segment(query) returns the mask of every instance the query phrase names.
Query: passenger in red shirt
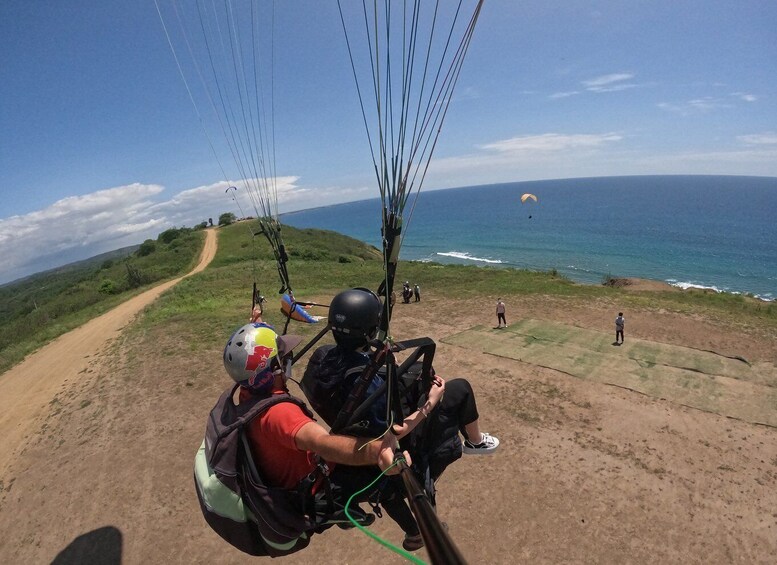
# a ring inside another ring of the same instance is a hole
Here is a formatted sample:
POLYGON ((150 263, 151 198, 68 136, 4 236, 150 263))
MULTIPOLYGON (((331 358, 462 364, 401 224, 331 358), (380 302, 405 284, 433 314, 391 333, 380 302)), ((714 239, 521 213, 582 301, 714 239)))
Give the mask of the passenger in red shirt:
MULTIPOLYGON (((359 437, 331 434, 295 403, 283 402, 270 407, 265 413, 251 421, 248 427, 248 437, 256 465, 271 486, 293 489, 316 468, 316 455, 323 459, 331 469, 330 482, 341 504, 345 504, 349 497, 371 483, 384 470, 392 466, 398 444, 396 436, 388 433, 379 441, 359 437)), ((231 337, 224 350, 224 365, 231 377, 241 385, 240 399, 245 401, 249 396, 287 393, 285 372, 282 367, 284 360, 301 340, 298 336, 277 336, 271 327, 262 323, 250 323, 240 329, 231 337)), ((380 492, 380 503, 386 511, 403 530, 407 538, 419 537, 418 526, 401 494, 401 486, 392 478, 385 478, 375 486, 380 492)), ((400 471, 394 466, 386 473, 393 476, 400 471)), ((410 462, 409 454, 405 451, 404 456, 410 462)))

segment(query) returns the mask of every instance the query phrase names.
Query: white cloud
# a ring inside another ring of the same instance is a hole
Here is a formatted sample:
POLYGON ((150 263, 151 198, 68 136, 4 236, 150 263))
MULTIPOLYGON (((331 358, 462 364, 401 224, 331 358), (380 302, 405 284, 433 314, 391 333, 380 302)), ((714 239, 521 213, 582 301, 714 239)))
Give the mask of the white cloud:
POLYGON ((601 134, 564 134, 552 133, 529 136, 520 136, 478 146, 478 150, 469 154, 432 160, 425 189, 531 180, 627 175, 672 174, 704 174, 777 176, 777 134, 770 132, 739 137, 740 142, 749 144, 748 148, 698 152, 665 151, 631 147, 625 143, 631 137, 621 133, 610 132, 601 134))
POLYGON ((477 146, 478 151, 467 155, 434 159, 431 163, 425 189, 446 188, 455 186, 474 185, 521 180, 534 180, 608 175, 608 163, 624 138, 621 134, 611 132, 600 134, 572 134, 550 133, 515 137, 477 146))
POLYGON ((590 148, 597 147, 609 142, 620 141, 623 137, 616 133, 594 134, 566 134, 549 133, 538 135, 520 136, 479 146, 483 149, 506 153, 554 152, 578 148, 590 148))
POLYGON ((456 101, 466 101, 478 99, 481 97, 480 91, 476 87, 470 86, 466 86, 456 91, 455 98, 456 101))
POLYGON ((605 92, 617 92, 626 90, 636 88, 641 85, 630 83, 621 83, 605 87, 589 87, 588 90, 594 92, 600 93, 605 92))
POLYGON ((766 132, 762 133, 737 136, 738 141, 751 145, 773 145, 777 144, 777 132, 766 132))
POLYGON ((639 85, 632 83, 628 83, 622 82, 632 79, 636 75, 629 73, 614 73, 593 78, 588 80, 582 81, 583 86, 590 92, 615 92, 637 87, 639 85))
POLYGON ((630 73, 615 73, 601 76, 581 82, 588 87, 597 87, 609 85, 613 83, 625 80, 629 80, 635 76, 630 73))
POLYGON ((711 97, 704 97, 702 98, 693 99, 688 101, 687 105, 692 108, 704 112, 714 110, 720 108, 730 107, 730 105, 711 97))
MULTIPOLYGON (((152 203, 152 198, 164 191, 160 185, 136 183, 79 196, 68 197, 58 201, 46 208, 23 215, 0 219, 0 255, 4 259, 0 268, 0 281, 5 281, 43 268, 52 267, 67 260, 73 260, 138 242, 124 239, 127 235, 137 233, 150 226, 147 219, 138 220, 152 203)), ((155 220, 157 225, 164 222, 163 217, 155 220)))
POLYGON ((672 103, 664 102, 657 104, 657 107, 663 110, 679 114, 685 116, 700 113, 705 113, 724 108, 730 108, 731 104, 725 102, 717 98, 711 97, 702 97, 679 103, 672 103))
POLYGON ((758 96, 752 94, 741 92, 735 92, 730 94, 732 95, 730 96, 738 98, 743 101, 748 102, 754 102, 758 100, 758 96))
POLYGON ((554 99, 558 99, 570 97, 579 94, 579 91, 570 91, 566 92, 560 92, 554 93, 549 96, 549 98, 554 99))
POLYGON ((694 114, 711 112, 720 109, 731 108, 735 106, 736 101, 732 101, 732 98, 742 102, 752 103, 758 101, 759 97, 753 94, 742 92, 734 92, 724 98, 720 98, 711 96, 700 97, 683 102, 663 102, 656 105, 661 109, 686 116, 694 114))
POLYGON ((724 150, 701 152, 692 151, 667 154, 641 155, 633 160, 634 164, 648 170, 653 174, 708 174, 762 176, 777 176, 777 147, 758 147, 753 149, 737 150, 724 150))
MULTIPOLYGON (((167 200, 158 200, 164 189, 161 185, 139 183, 102 190, 83 195, 64 198, 43 209, 23 215, 0 219, 0 283, 32 273, 129 245, 137 244, 148 238, 154 238, 162 231, 174 226, 192 226, 229 210, 239 214, 234 200, 224 192, 229 185, 239 185, 238 200, 246 216, 256 214, 243 184, 225 181, 181 191, 167 200)), ((276 178, 279 208, 288 210, 311 207, 311 189, 302 189, 295 185, 298 178, 289 176, 276 178)), ((349 195, 338 189, 324 189, 322 194, 349 195)))

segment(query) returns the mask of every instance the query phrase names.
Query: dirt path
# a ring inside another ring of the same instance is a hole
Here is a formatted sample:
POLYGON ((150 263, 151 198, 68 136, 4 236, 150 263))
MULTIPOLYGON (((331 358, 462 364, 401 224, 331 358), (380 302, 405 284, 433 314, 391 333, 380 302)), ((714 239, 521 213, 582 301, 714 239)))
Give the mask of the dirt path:
POLYGON ((21 363, 0 376, 0 436, 2 443, 0 450, 0 480, 5 477, 10 463, 17 455, 32 430, 37 429, 44 414, 57 393, 68 383, 72 383, 88 370, 89 358, 104 348, 109 341, 116 338, 124 327, 140 312, 164 292, 186 277, 202 271, 214 257, 217 249, 217 230, 206 230, 205 243, 197 266, 188 274, 157 286, 129 300, 110 311, 61 336, 38 351, 30 355, 21 363))

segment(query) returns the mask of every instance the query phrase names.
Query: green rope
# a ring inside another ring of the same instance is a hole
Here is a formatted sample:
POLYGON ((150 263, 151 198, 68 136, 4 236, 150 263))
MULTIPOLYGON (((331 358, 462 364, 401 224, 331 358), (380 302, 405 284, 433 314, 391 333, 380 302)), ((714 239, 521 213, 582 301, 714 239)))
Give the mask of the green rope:
POLYGON ((377 483, 389 470, 397 465, 399 461, 398 459, 389 467, 383 471, 368 485, 359 491, 350 496, 345 506, 345 513, 347 517, 353 525, 365 534, 385 547, 410 561, 419 565, 428 565, 424 561, 416 557, 403 549, 396 546, 366 528, 357 522, 352 516, 349 511, 349 507, 353 499, 359 495, 367 491, 377 483))

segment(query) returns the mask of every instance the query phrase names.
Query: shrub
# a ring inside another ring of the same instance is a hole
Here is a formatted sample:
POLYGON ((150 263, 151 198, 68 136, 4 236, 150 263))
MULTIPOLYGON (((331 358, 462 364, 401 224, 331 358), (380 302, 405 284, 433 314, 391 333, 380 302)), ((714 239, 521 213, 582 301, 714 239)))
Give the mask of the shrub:
POLYGON ((142 272, 136 267, 130 263, 126 263, 127 275, 127 283, 129 288, 136 288, 144 284, 149 283, 147 275, 142 272))
POLYGON ((156 250, 156 246, 154 241, 150 239, 145 240, 140 246, 137 251, 137 255, 140 257, 148 256, 156 250))
POLYGON ((102 270, 106 270, 111 268, 113 266, 114 262, 113 260, 108 259, 102 263, 101 268, 102 270))
POLYGON ((229 225, 235 222, 236 218, 235 214, 231 213, 232 212, 222 213, 219 217, 218 226, 224 226, 229 225))
POLYGON ((304 260, 313 261, 329 260, 330 256, 324 251, 312 248, 306 248, 298 249, 296 248, 289 251, 288 254, 292 257, 296 257, 304 260))
POLYGON ((170 243, 181 235, 181 230, 176 228, 172 228, 159 233, 158 240, 166 244, 170 243))
POLYGON ((113 280, 109 279, 102 280, 98 289, 100 293, 105 294, 115 294, 119 291, 116 284, 113 280))
POLYGON ((207 228, 208 224, 206 221, 203 221, 195 226, 194 229, 197 230, 201 230, 207 228))

